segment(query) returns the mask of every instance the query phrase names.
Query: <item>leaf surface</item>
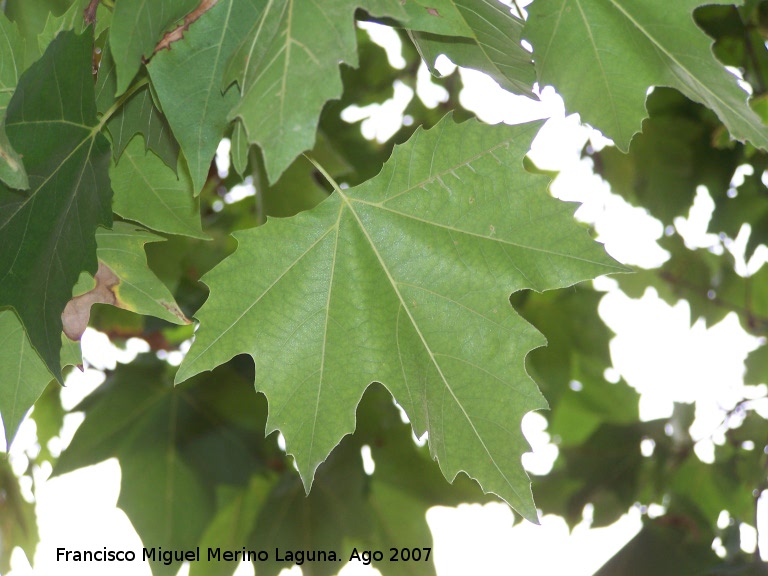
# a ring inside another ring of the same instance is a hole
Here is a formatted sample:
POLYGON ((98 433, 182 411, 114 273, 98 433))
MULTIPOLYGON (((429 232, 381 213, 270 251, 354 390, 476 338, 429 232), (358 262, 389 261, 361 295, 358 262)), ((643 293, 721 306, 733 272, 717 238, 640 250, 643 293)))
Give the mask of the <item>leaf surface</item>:
POLYGON ((517 94, 533 95, 532 88, 535 76, 531 54, 522 48, 520 43, 523 26, 523 21, 512 15, 509 8, 495 0, 470 1, 466 0, 453 0, 456 9, 469 31, 468 38, 412 31, 411 36, 425 62, 434 75, 440 76, 434 67, 435 61, 440 54, 444 54, 459 66, 476 69, 486 73, 499 83, 504 89, 517 94))
MULTIPOLYGON (((171 131, 166 118, 156 105, 153 99, 150 86, 138 89, 111 117, 107 123, 113 146, 113 157, 118 161, 126 147, 136 134, 144 136, 145 150, 151 149, 169 167, 176 171, 179 152, 179 145, 171 131)), ((96 87, 96 100, 98 113, 104 114, 115 104, 116 78, 116 71, 110 48, 106 45, 101 62, 96 87)))
POLYGON ((98 131, 91 70, 92 41, 88 34, 78 36, 71 32, 63 32, 53 41, 44 55, 23 74, 8 108, 6 128, 14 147, 23 154, 31 186, 30 191, 18 192, 0 186, 0 266, 0 307, 10 306, 16 310, 33 345, 55 377, 61 381, 60 353, 61 315, 81 271, 95 274, 97 266, 95 233, 97 226, 112 226, 111 204, 112 194, 108 175, 109 143, 98 131))
POLYGON ((127 147, 118 164, 112 164, 110 172, 115 194, 113 208, 115 212, 124 218, 133 220, 155 230, 171 234, 179 234, 202 239, 208 239, 201 229, 199 206, 199 201, 193 197, 191 179, 182 157, 178 159, 178 176, 155 155, 145 152, 144 147, 138 139, 134 139, 127 147))
POLYGON ((195 191, 200 192, 207 178, 209 169, 217 147, 229 122, 227 116, 238 100, 237 89, 231 88, 222 93, 222 88, 225 65, 248 31, 253 20, 263 7, 265 0, 221 0, 185 33, 184 40, 157 54, 148 67, 153 83, 174 133, 180 144, 189 165, 195 191), (182 69, 191 69, 194 73, 178 74, 182 69))
POLYGON ((117 78, 117 95, 124 93, 141 67, 142 57, 149 59, 152 55, 156 44, 160 41, 164 31, 194 9, 199 4, 199 0, 163 0, 141 1, 117 2, 114 10, 109 41, 115 59, 117 78))
POLYGON ((529 350, 543 344, 543 338, 508 306, 509 293, 527 287, 542 290, 566 286, 596 275, 622 270, 572 220, 572 208, 549 197, 544 191, 546 178, 524 172, 521 161, 539 124, 490 128, 472 120, 458 126, 449 116, 430 131, 418 130, 407 144, 398 148, 377 178, 346 192, 339 190, 313 210, 289 219, 271 221, 258 229, 237 233, 238 250, 204 278, 212 294, 197 316, 201 324, 194 343, 177 373, 178 382, 223 363, 239 353, 249 353, 256 362, 256 389, 264 391, 271 405, 267 430, 281 429, 308 490, 316 469, 342 437, 355 429, 355 407, 371 381, 383 382, 407 412, 417 435, 429 431, 430 449, 451 481, 462 469, 530 519, 536 520, 528 479, 518 460, 528 446, 518 427, 524 413, 547 406, 522 365, 529 350))
POLYGON ((20 76, 24 69, 24 43, 16 25, 10 22, 4 15, 0 15, 0 70, 0 179, 11 188, 24 189, 30 187, 22 159, 9 142, 5 131, 4 122, 7 107, 20 76))
POLYGON ((6 376, 0 390, 0 410, 8 446, 12 442, 19 425, 27 412, 51 380, 52 376, 29 342, 23 327, 12 310, 0 311, 0 366, 6 376))
POLYGON ((355 8, 363 6, 381 17, 380 9, 387 7, 391 16, 405 16, 398 1, 384 2, 373 0, 343 0, 323 3, 270 0, 235 51, 226 68, 222 88, 237 80, 242 97, 230 114, 230 119, 239 117, 244 125, 249 142, 262 146, 269 181, 274 182, 299 154, 313 147, 318 119, 322 108, 327 100, 340 97, 342 91, 339 63, 357 64, 354 18, 355 8), (324 28, 322 33, 317 33, 319 22, 324 28))
POLYGON ((750 141, 758 147, 768 149, 768 130, 747 104, 747 95, 738 85, 736 79, 712 55, 710 39, 693 23, 692 11, 704 2, 700 0, 683 0, 672 2, 664 0, 537 0, 530 8, 524 35, 534 46, 534 59, 540 84, 551 84, 562 94, 568 110, 580 112, 582 120, 594 126, 613 139, 621 150, 626 151, 633 135, 640 130, 642 120, 647 115, 644 105, 648 88, 654 86, 669 86, 679 90, 688 97, 713 109, 727 127, 733 138, 750 141))

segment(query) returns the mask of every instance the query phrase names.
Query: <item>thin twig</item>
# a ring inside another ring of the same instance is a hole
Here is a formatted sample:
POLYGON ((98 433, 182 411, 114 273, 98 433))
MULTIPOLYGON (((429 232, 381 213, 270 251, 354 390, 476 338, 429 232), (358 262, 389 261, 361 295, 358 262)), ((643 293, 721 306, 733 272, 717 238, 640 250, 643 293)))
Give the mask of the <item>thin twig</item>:
POLYGON ((93 24, 96 20, 96 14, 97 10, 100 0, 90 0, 88 5, 84 11, 84 21, 86 26, 93 24))
POLYGON ((523 13, 521 9, 516 0, 512 0, 512 3, 517 12, 519 17, 521 20, 525 20, 524 14, 523 13))
POLYGON ((186 32, 191 24, 198 20, 203 14, 209 10, 216 4, 218 0, 202 0, 196 9, 191 12, 184 18, 184 22, 172 30, 166 33, 154 49, 153 54, 165 49, 169 49, 172 43, 182 39, 184 32, 186 32))

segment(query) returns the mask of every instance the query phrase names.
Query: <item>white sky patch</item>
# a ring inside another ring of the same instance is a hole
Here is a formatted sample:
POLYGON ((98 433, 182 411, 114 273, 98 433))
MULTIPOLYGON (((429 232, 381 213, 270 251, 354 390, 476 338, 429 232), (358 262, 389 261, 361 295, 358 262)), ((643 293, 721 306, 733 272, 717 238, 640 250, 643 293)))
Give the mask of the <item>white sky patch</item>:
POLYGON ((362 107, 353 104, 341 112, 341 117, 345 122, 353 123, 362 120, 361 130, 364 137, 370 140, 375 139, 382 143, 388 140, 399 130, 402 124, 404 112, 414 95, 414 90, 398 80, 394 82, 394 96, 381 104, 375 103, 362 107))
POLYGON ((532 474, 544 475, 550 472, 559 453, 557 446, 551 442, 551 436, 545 431, 549 423, 542 414, 535 412, 529 412, 523 418, 521 427, 525 437, 531 446, 531 451, 523 454, 522 463, 525 469, 532 474))

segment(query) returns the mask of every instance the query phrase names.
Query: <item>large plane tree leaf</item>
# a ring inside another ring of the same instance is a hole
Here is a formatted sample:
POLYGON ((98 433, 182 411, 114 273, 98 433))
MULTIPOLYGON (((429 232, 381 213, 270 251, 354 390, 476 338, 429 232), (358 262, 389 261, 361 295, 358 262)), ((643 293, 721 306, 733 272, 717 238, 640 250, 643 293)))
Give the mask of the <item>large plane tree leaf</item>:
MULTIPOLYGON (((694 23, 691 12, 704 2, 700 0, 595 0, 587 2, 580 0, 537 0, 530 7, 524 35, 534 46, 534 59, 540 84, 552 84, 563 97, 569 110, 580 113, 582 120, 594 126, 614 140, 619 148, 626 152, 633 134, 640 131, 642 119, 647 116, 644 104, 650 86, 669 86, 677 89, 690 98, 714 110, 735 139, 750 141, 760 148, 768 149, 768 130, 747 104, 747 95, 738 85, 736 79, 711 55, 711 41, 694 23)), ((712 3, 728 3, 721 0, 712 3)))
POLYGON ((160 41, 164 31, 194 9, 199 4, 199 0, 154 0, 150 1, 124 0, 116 3, 114 11, 109 40, 110 46, 115 59, 117 79, 117 93, 122 94, 128 87, 141 66, 143 57, 149 59, 152 55, 156 44, 160 41))
POLYGON ((7 20, 5 16, 0 14, 0 69, 0 179, 12 188, 27 189, 29 185, 23 162, 19 155, 13 148, 8 140, 5 132, 4 123, 5 112, 19 78, 24 69, 24 43, 16 25, 7 20))
POLYGON ((463 469, 489 492, 498 494, 529 519, 536 520, 528 479, 518 459, 528 446, 518 427, 523 414, 547 405, 523 367, 526 353, 544 343, 542 336, 512 311, 508 294, 527 287, 542 290, 566 286, 597 275, 620 270, 572 219, 572 208, 546 195, 546 178, 525 173, 521 162, 539 125, 491 127, 472 121, 458 125, 448 116, 430 131, 418 130, 407 144, 398 147, 378 177, 348 191, 338 190, 316 208, 289 219, 268 221, 265 226, 236 234, 238 250, 204 277, 212 294, 197 316, 201 321, 196 340, 177 373, 177 382, 219 365, 239 353, 249 353, 256 362, 256 388, 265 393, 271 405, 267 430, 281 429, 308 490, 318 466, 343 436, 355 430, 355 406, 371 381, 382 382, 405 409, 418 436, 428 431, 431 452, 450 481, 463 469))
POLYGON ((23 74, 8 108, 6 128, 13 145, 23 155, 30 182, 30 190, 21 192, 0 186, 0 293, 0 307, 15 308, 33 345, 55 377, 61 381, 60 353, 61 315, 82 270, 95 275, 97 267, 95 232, 98 226, 112 226, 111 204, 112 196, 108 173, 109 145, 105 137, 98 132, 91 67, 92 39, 87 32, 81 36, 65 31, 53 41, 44 55, 23 74))
POLYGON ((201 190, 207 178, 211 162, 228 124, 227 114, 238 101, 237 88, 231 87, 222 94, 222 86, 225 65, 250 28, 250 24, 263 8, 264 0, 221 0, 185 33, 184 41, 174 45, 171 50, 163 50, 156 55, 148 68, 160 101, 187 160, 196 192, 201 190), (190 69, 195 73, 177 74, 180 69, 190 69))
POLYGON ((531 54, 524 49, 520 43, 523 26, 523 21, 513 15, 508 7, 495 0, 454 0, 455 7, 471 32, 469 38, 419 32, 412 32, 411 37, 432 73, 439 76, 434 66, 436 58, 441 54, 445 54, 457 65, 482 71, 489 75, 508 91, 519 94, 531 95, 535 76, 531 54))
POLYGON ((280 1, 270 0, 232 56, 226 68, 222 88, 237 80, 242 97, 230 114, 230 118, 240 117, 246 130, 249 143, 259 144, 264 152, 266 169, 270 182, 274 182, 299 154, 313 147, 318 119, 325 101, 341 96, 342 91, 339 64, 343 62, 357 66, 356 38, 353 15, 356 7, 364 7, 379 17, 381 8, 387 8, 390 16, 406 17, 398 0, 338 0, 334 2, 316 2, 298 3, 294 0, 280 1), (318 33, 318 23, 322 23, 323 33, 318 33))

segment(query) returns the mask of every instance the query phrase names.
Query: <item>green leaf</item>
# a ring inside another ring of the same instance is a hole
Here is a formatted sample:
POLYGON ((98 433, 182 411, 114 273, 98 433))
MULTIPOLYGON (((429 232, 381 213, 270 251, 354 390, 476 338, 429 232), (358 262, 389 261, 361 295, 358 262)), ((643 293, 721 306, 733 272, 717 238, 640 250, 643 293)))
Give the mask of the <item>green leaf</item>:
POLYGON ((534 59, 540 84, 551 84, 562 94, 568 109, 580 113, 582 120, 594 126, 613 139, 621 150, 626 151, 633 135, 640 130, 641 121, 646 115, 644 105, 648 88, 652 86, 668 86, 676 88, 688 97, 713 109, 735 139, 750 141, 758 147, 768 149, 768 130, 747 104, 747 94, 738 86, 736 79, 712 56, 710 39, 693 23, 692 11, 704 2, 700 0, 598 0, 587 2, 576 0, 537 0, 530 7, 524 35, 534 46, 534 59))
POLYGON ((710 111, 682 96, 678 91, 666 88, 658 88, 647 98, 646 106, 650 117, 643 122, 643 132, 632 139, 627 155, 612 146, 592 154, 595 164, 595 172, 606 180, 614 191, 634 205, 643 207, 665 224, 672 224, 676 216, 687 215, 699 185, 704 185, 715 198, 724 197, 735 169, 742 161, 740 151, 735 149, 717 149, 712 146, 713 134, 721 125, 710 111))
POLYGON ((22 494, 18 479, 14 473, 8 458, 4 457, 0 459, 0 493, 4 494, 0 502, 0 547, 0 570, 4 573, 9 573, 11 554, 16 547, 20 547, 25 553, 28 559, 34 558, 35 551, 39 538, 35 514, 35 504, 26 501, 22 494))
POLYGON ((88 34, 78 36, 71 32, 63 32, 53 41, 44 55, 23 74, 8 108, 6 127, 11 142, 24 156, 31 187, 30 191, 18 192, 0 186, 0 296, 0 307, 10 306, 15 309, 33 345, 55 377, 61 382, 60 351, 61 315, 81 271, 95 273, 97 267, 95 233, 97 226, 112 226, 111 204, 112 196, 108 174, 110 144, 98 131, 91 70, 92 41, 88 34))
POLYGON ((83 7, 88 4, 88 0, 78 0, 72 4, 66 12, 59 16, 55 16, 51 13, 49 13, 43 29, 38 35, 37 40, 38 50, 40 54, 44 53, 49 45, 58 34, 63 31, 73 30, 80 35, 84 29, 83 7))
POLYGON ((0 366, 5 375, 3 384, 0 388, 0 409, 8 447, 12 443, 19 426, 26 413, 53 378, 46 366, 32 347, 21 324, 12 310, 0 311, 0 366))
MULTIPOLYGON (((35 404, 48 385, 54 381, 53 376, 32 346, 23 327, 12 310, 0 310, 0 368, 6 376, 0 390, 0 407, 7 445, 11 445, 20 424, 28 410, 35 404)), ((71 342, 62 333, 60 337, 62 344, 62 366, 82 364, 79 345, 71 342)))
MULTIPOLYGON (((179 154, 179 145, 173 135, 166 119, 153 100, 150 86, 140 89, 123 103, 107 122, 107 127, 112 139, 114 159, 117 163, 125 149, 136 134, 140 134, 144 137, 145 150, 151 149, 170 169, 176 170, 179 154)), ((106 46, 103 53, 96 86, 96 99, 98 113, 105 114, 115 103, 116 77, 114 62, 109 46, 106 46)))
POLYGON ((461 0, 405 0, 401 2, 406 13, 406 24, 409 29, 438 34, 453 36, 471 37, 473 33, 471 28, 466 21, 465 15, 462 11, 461 0))
POLYGON ((190 322, 180 310, 168 288, 158 279, 148 266, 144 249, 145 244, 166 240, 161 237, 123 222, 115 222, 112 230, 98 230, 96 236, 98 247, 97 253, 99 260, 107 265, 121 281, 114 289, 118 307, 140 314, 154 316, 175 324, 189 324, 190 322))
POLYGON ((419 32, 412 32, 411 37, 433 75, 441 76, 434 67, 435 61, 440 54, 444 54, 457 65, 482 71, 489 75, 505 89, 513 93, 533 96, 532 87, 536 79, 531 54, 522 48, 520 43, 523 26, 523 21, 513 15, 508 7, 495 0, 470 1, 466 0, 454 0, 458 12, 470 30, 469 38, 464 38, 419 32))
POLYGON ((188 14, 199 4, 199 0, 157 0, 140 2, 135 0, 117 2, 114 9, 109 42, 116 63, 117 81, 116 91, 119 96, 126 90, 139 70, 143 58, 149 59, 152 55, 156 44, 160 41, 165 30, 188 14))
POLYGON ((51 13, 58 14, 63 14, 69 7, 71 0, 39 0, 32 2, 25 0, 7 0, 4 4, 5 15, 17 24, 24 40, 25 50, 25 67, 30 65, 41 56, 37 41, 37 36, 44 28, 51 13))
POLYGON ((238 102, 237 90, 232 88, 222 93, 224 70, 226 63, 249 29, 252 20, 263 8, 264 0, 221 0, 185 33, 184 41, 176 44, 169 50, 163 50, 154 57, 148 69, 156 90, 174 133, 180 144, 189 165, 195 192, 199 192, 205 184, 213 157, 229 122, 227 118, 229 112, 238 102), (194 73, 179 75, 177 71, 186 68, 194 73))
POLYGON ((0 68, 0 179, 11 188, 22 189, 27 189, 29 185, 27 174, 20 156, 13 148, 8 140, 4 127, 6 110, 12 94, 24 69, 24 43, 16 25, 7 20, 4 15, 0 14, 0 60, 3 64, 0 68))
POLYGON ((134 139, 126 148, 119 163, 111 165, 110 174, 114 189, 114 211, 124 218, 136 221, 152 229, 171 234, 179 234, 202 239, 209 238, 201 231, 199 201, 192 196, 192 183, 186 166, 181 156, 178 160, 178 176, 155 155, 145 152, 144 147, 138 139, 134 139))
MULTIPOLYGON (((126 512, 146 547, 161 547, 165 549, 195 549, 215 514, 215 486, 220 484, 245 486, 253 475, 263 469, 270 452, 263 435, 265 404, 253 391, 251 386, 231 368, 219 370, 210 375, 176 387, 172 385, 173 368, 145 353, 128 365, 120 365, 97 390, 85 399, 76 409, 85 412, 85 419, 67 449, 62 453, 54 471, 57 475, 113 457, 118 458, 122 472, 121 489, 118 505, 126 512)), ((152 565, 154 575, 177 574, 179 562, 166 567, 157 559, 152 565)))
POLYGON ((712 550, 710 534, 700 535, 686 517, 677 517, 669 518, 663 517, 656 520, 647 520, 640 532, 635 536, 604 565, 593 576, 644 576, 651 574, 662 576, 677 576, 684 575, 726 573, 709 571, 713 566, 722 565, 722 560, 717 557, 712 550))
POLYGON ((381 2, 374 0, 341 0, 330 3, 297 3, 293 0, 282 2, 270 0, 227 64, 222 88, 237 80, 242 97, 230 114, 230 119, 240 118, 247 132, 248 142, 262 146, 269 181, 274 182, 299 154, 313 147, 318 118, 325 101, 340 97, 342 90, 338 63, 345 62, 356 67, 357 59, 353 14, 356 7, 361 6, 373 12, 386 6, 392 16, 400 16, 402 8, 398 2, 381 2), (323 34, 316 31, 319 21, 328 27, 323 34))
MULTIPOLYGON (((84 12, 92 0, 75 0, 64 14, 55 17, 53 13, 48 13, 44 28, 37 36, 37 44, 39 53, 45 52, 46 48, 59 32, 73 30, 80 35, 86 27, 84 12)), ((94 33, 94 38, 98 38, 110 26, 112 13, 103 3, 99 3, 97 8, 94 33)))
POLYGON ((342 436, 354 430, 354 410, 364 390, 373 381, 383 382, 407 412, 418 436, 429 430, 431 453, 451 481, 461 469, 478 480, 486 491, 498 494, 529 519, 536 520, 528 480, 518 460, 528 446, 517 425, 526 412, 547 406, 522 366, 527 351, 544 343, 540 335, 514 313, 508 302, 509 293, 527 287, 542 290, 569 285, 589 277, 620 270, 572 219, 572 208, 549 197, 544 191, 546 178, 525 173, 521 161, 539 125, 490 128, 473 120, 458 126, 449 116, 431 131, 418 130, 407 144, 397 148, 379 177, 346 192, 339 190, 313 210, 287 220, 269 220, 266 226, 236 234, 238 250, 204 278, 212 294, 197 316, 201 323, 195 342, 179 370, 177 382, 212 368, 243 352, 255 358, 258 390, 263 390, 272 405, 267 430, 281 429, 308 490, 316 469, 342 436))

